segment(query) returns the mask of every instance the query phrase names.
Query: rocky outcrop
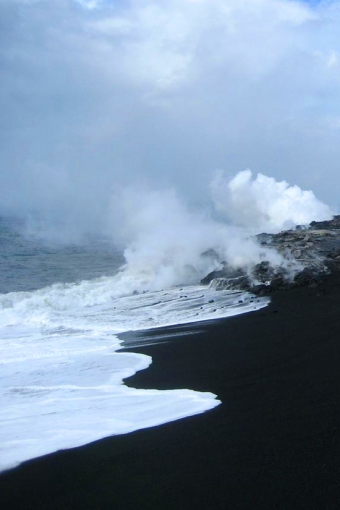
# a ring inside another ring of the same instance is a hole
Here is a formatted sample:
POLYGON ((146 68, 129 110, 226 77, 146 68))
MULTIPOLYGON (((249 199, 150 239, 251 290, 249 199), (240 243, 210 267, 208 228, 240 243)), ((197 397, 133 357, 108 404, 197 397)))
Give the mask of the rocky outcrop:
POLYGON ((233 289, 248 290, 256 294, 266 294, 277 290, 300 286, 317 287, 322 280, 323 276, 331 271, 340 271, 340 216, 335 216, 331 221, 313 222, 307 227, 299 226, 292 230, 284 231, 277 234, 269 234, 263 233, 256 236, 257 242, 264 247, 275 250, 282 255, 283 265, 273 267, 266 259, 251 269, 237 268, 230 267, 226 262, 222 263, 222 269, 209 274, 202 280, 201 284, 209 284, 218 289, 233 289))

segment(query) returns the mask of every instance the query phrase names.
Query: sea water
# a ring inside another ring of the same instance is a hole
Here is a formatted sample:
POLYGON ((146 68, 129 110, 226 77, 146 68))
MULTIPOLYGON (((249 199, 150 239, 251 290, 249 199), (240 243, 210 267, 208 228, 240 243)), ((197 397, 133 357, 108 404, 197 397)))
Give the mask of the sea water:
POLYGON ((125 384, 125 380, 140 370, 147 368, 152 361, 149 356, 130 352, 117 352, 122 346, 119 333, 179 324, 186 324, 230 316, 266 307, 267 298, 253 300, 250 294, 216 289, 197 284, 186 286, 148 290, 148 276, 142 273, 133 273, 125 266, 122 254, 104 239, 89 240, 81 246, 50 246, 21 234, 18 221, 1 218, 0 226, 0 470, 11 468, 26 460, 62 449, 80 446, 107 436, 126 433, 207 411, 220 404, 217 396, 208 392, 199 392, 192 388, 165 391, 136 389, 125 384))

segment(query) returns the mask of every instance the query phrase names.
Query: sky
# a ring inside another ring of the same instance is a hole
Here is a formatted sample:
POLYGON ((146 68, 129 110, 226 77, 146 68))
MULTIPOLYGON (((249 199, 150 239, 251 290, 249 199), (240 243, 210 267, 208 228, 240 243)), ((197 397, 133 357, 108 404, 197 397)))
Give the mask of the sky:
POLYGON ((55 230, 62 239, 75 239, 85 233, 114 231, 123 215, 116 209, 127 189, 137 189, 136 202, 139 193, 172 192, 190 208, 210 208, 212 183, 220 171, 228 180, 249 169, 254 177, 260 174, 309 190, 335 211, 340 207, 340 1, 246 0, 0 0, 0 130, 0 213, 18 215, 29 219, 32 230, 55 230))

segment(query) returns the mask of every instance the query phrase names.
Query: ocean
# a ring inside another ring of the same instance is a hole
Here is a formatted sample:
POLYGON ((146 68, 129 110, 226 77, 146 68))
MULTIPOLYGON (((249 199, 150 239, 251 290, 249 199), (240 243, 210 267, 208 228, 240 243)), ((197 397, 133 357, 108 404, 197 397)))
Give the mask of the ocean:
POLYGON ((149 366, 152 360, 149 356, 125 352, 119 333, 131 331, 135 332, 166 326, 218 319, 257 310, 267 305, 268 298, 255 298, 249 293, 223 290, 200 285, 198 281, 183 282, 181 286, 158 288, 153 285, 152 274, 131 268, 125 264, 123 253, 114 246, 111 240, 103 238, 89 239, 81 245, 50 245, 25 233, 24 224, 14 219, 0 217, 0 470, 9 469, 27 460, 62 449, 80 446, 102 438, 153 426, 207 411, 220 404, 218 396, 208 392, 199 392, 192 388, 165 391, 136 389, 130 386, 128 378, 149 366))

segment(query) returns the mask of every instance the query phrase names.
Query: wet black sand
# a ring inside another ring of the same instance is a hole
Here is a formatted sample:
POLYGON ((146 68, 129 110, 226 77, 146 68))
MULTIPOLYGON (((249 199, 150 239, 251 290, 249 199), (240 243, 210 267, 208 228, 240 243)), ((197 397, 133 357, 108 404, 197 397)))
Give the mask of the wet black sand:
MULTIPOLYGON (((338 273, 329 278, 318 288, 306 288, 277 293, 269 307, 258 312, 218 321, 194 326, 191 334, 172 338, 169 342, 132 350, 146 353, 154 357, 151 367, 130 379, 129 385, 145 388, 189 388, 216 393, 223 404, 207 413, 143 431, 105 439, 81 448, 57 453, 29 462, 0 476, 0 508, 4 510, 135 509, 272 509, 339 509, 340 505, 340 279, 338 273)), ((177 331, 189 328, 171 328, 177 331)))

